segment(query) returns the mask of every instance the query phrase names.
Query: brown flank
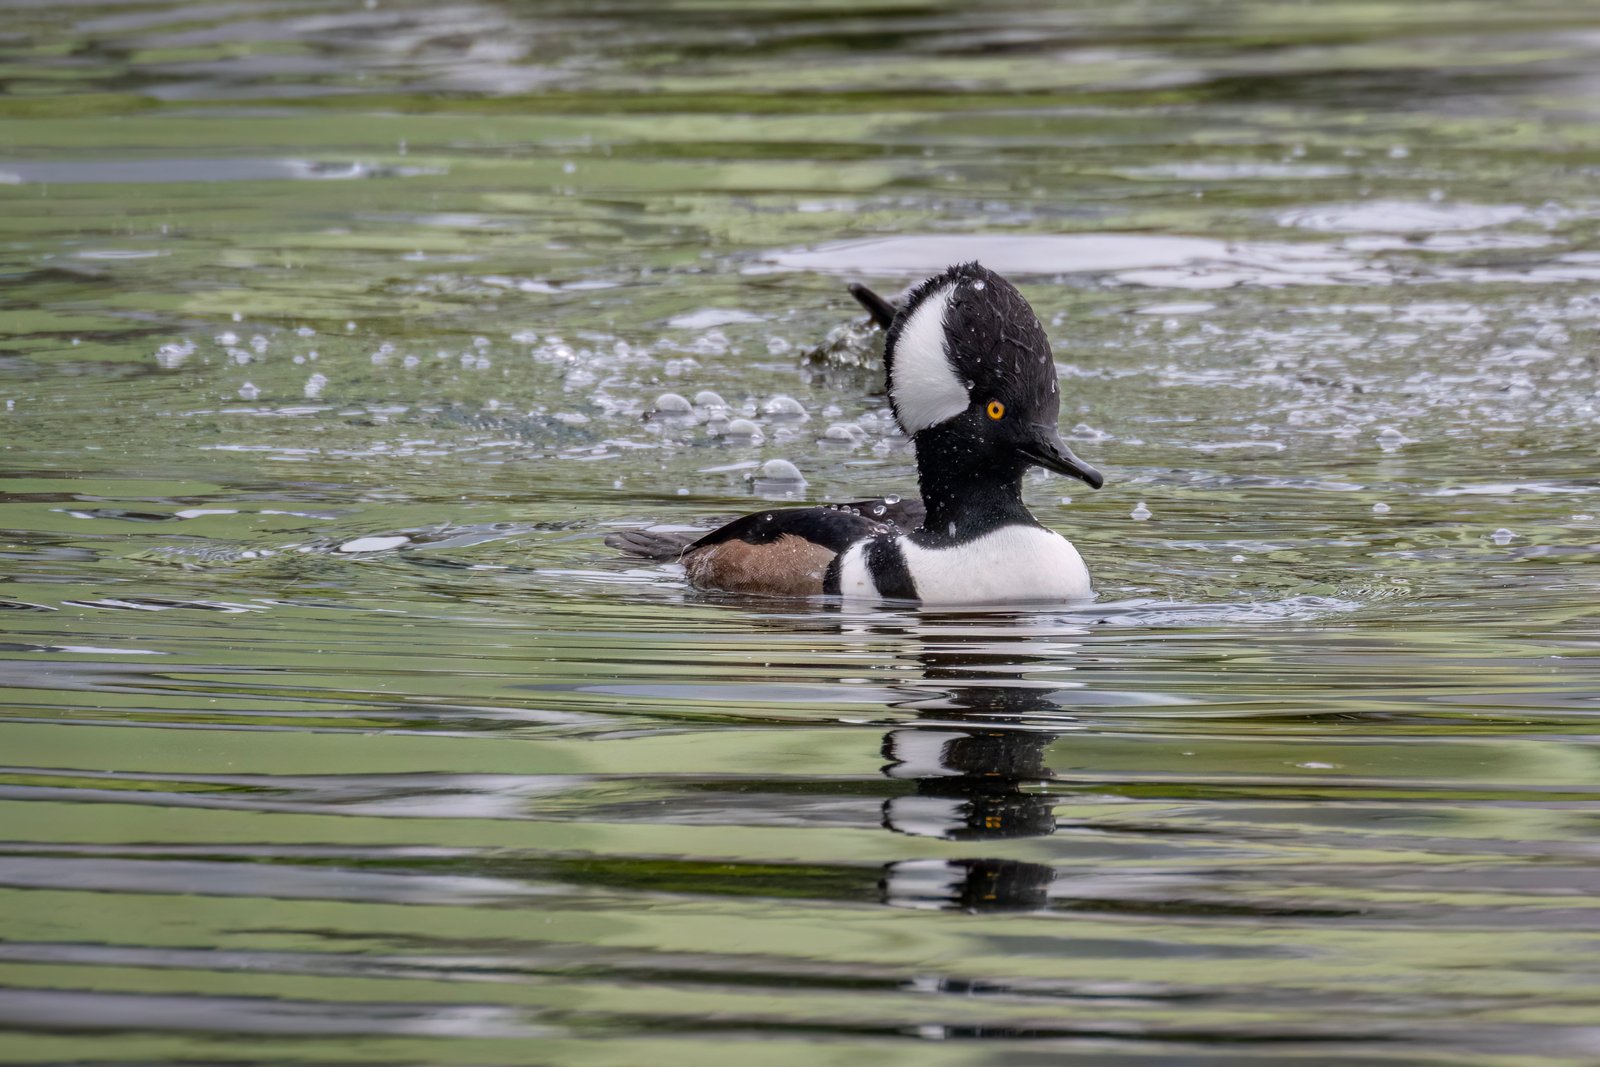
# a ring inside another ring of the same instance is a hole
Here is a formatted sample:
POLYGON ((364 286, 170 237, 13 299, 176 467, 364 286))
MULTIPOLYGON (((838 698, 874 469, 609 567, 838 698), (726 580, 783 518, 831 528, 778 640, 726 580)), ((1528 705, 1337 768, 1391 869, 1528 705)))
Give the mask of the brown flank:
POLYGON ((835 554, 832 550, 793 534, 786 534, 769 543, 753 544, 739 540, 730 540, 691 551, 682 558, 690 580, 696 587, 735 592, 797 597, 822 595, 824 574, 835 554))

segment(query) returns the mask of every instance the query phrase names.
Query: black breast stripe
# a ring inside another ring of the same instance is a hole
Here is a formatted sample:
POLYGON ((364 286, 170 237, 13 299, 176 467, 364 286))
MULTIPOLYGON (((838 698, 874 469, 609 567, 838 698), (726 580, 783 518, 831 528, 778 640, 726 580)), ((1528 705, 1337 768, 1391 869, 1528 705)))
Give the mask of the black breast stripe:
POLYGON ((823 594, 827 596, 839 596, 841 589, 841 562, 848 549, 836 554, 825 571, 823 581, 823 594))
MULTIPOLYGON (((892 599, 917 600, 918 595, 904 555, 896 541, 894 533, 886 533, 873 537, 866 549, 866 562, 873 581, 882 597, 892 599)), ((838 580, 836 576, 834 581, 837 588, 838 580)))

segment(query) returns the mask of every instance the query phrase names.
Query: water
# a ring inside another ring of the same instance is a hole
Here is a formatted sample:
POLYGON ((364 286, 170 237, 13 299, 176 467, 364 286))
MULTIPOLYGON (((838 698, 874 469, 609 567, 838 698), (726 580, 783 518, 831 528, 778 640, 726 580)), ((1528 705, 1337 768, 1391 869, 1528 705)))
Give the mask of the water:
POLYGON ((297 3, 10 4, 0 27, 0 676, 0 1060, 30 1063, 1046 1063, 1589 1064, 1600 1056, 1599 506, 1594 444, 1600 409, 1599 13, 1588 3, 1096 5, 877 8, 297 3), (616 557, 601 538, 629 525, 700 525, 777 500, 845 500, 915 489, 846 280, 894 289, 972 255, 1016 277, 1050 331, 1063 376, 1063 432, 1109 479, 1102 491, 1038 474, 1026 489, 1041 519, 1074 537, 1098 581, 1097 603, 1046 612, 829 611, 688 593, 673 570, 616 557))

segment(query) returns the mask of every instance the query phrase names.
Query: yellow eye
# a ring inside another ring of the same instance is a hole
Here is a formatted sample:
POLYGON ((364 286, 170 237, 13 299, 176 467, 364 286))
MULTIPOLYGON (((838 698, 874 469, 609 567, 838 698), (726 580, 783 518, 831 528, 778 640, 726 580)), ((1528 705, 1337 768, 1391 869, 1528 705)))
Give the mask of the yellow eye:
POLYGON ((1005 407, 999 400, 991 400, 988 404, 986 410, 987 416, 993 420, 999 420, 1005 415, 1005 407))

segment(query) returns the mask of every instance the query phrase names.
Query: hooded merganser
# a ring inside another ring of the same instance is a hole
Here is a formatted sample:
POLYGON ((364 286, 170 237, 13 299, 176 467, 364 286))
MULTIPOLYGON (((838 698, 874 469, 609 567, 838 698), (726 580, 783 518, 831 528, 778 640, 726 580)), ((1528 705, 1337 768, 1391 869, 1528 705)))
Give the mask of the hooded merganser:
POLYGON ((635 555, 682 561, 692 584, 703 589, 786 596, 837 595, 847 599, 910 600, 947 605, 1078 599, 1091 596, 1090 574, 1072 543, 1035 520, 1021 498, 1022 475, 1034 464, 1082 480, 1096 489, 1104 482, 1100 473, 1077 458, 1058 435, 1059 389, 1048 338, 1028 303, 1010 282, 974 262, 953 267, 916 285, 898 308, 861 286, 850 290, 887 332, 884 356, 889 400, 898 424, 914 443, 922 505, 886 497, 847 505, 768 510, 738 519, 690 543, 642 530, 613 536, 607 542, 635 555))

